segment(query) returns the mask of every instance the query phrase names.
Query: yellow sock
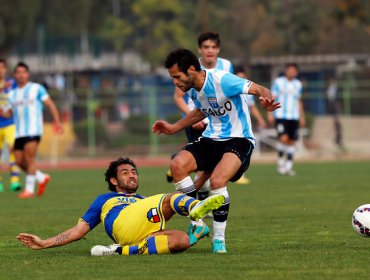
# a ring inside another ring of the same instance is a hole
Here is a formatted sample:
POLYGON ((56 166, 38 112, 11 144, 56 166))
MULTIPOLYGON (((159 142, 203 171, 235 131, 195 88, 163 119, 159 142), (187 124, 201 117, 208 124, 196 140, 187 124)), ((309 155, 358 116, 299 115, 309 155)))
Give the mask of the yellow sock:
POLYGON ((195 204, 199 202, 200 201, 196 199, 186 195, 179 193, 173 194, 170 200, 170 205, 173 210, 178 214, 182 215, 183 216, 188 216, 191 209, 195 204))
POLYGON ((10 181, 12 184, 17 183, 19 183, 20 179, 20 171, 18 167, 15 163, 15 158, 13 153, 10 153, 9 158, 10 170, 11 176, 10 181))
POLYGON ((160 235, 156 236, 150 237, 144 240, 137 245, 125 246, 122 247, 122 251, 121 254, 124 255, 138 255, 136 254, 143 255, 162 254, 166 254, 170 253, 170 251, 168 247, 168 236, 166 235, 160 235))

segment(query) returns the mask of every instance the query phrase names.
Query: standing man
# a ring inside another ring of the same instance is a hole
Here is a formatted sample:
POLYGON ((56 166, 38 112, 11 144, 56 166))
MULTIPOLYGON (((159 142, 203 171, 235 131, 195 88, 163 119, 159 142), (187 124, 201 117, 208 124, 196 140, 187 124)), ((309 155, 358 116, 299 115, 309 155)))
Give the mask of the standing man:
POLYGON ((28 64, 21 62, 16 65, 14 71, 14 75, 17 85, 9 94, 9 110, 0 110, 0 116, 9 118, 14 116, 16 131, 16 139, 14 145, 14 152, 17 165, 26 173, 26 183, 25 190, 19 196, 19 198, 34 198, 35 186, 36 180, 39 184, 37 194, 40 196, 45 192, 46 185, 50 179, 49 175, 43 173, 39 170, 37 170, 35 160, 39 143, 41 139, 43 130, 43 120, 42 109, 44 104, 49 108, 54 122, 54 128, 56 133, 62 133, 62 129, 57 108, 43 86, 29 81, 30 76, 28 64))
MULTIPOLYGON (((19 170, 16 164, 13 151, 13 147, 15 139, 15 127, 13 118, 8 118, 0 117, 0 150, 1 152, 6 144, 9 154, 10 176, 10 191, 19 191, 21 188, 19 177, 19 170)), ((8 93, 17 86, 14 80, 10 78, 7 78, 7 63, 5 59, 0 59, 0 107, 4 109, 8 107, 8 93)), ((0 192, 4 191, 3 190, 3 183, 1 173, 0 176, 0 192)))
POLYGON ((292 176, 296 175, 293 169, 293 162, 295 151, 295 143, 299 137, 299 127, 305 127, 305 116, 301 97, 302 93, 302 85, 301 81, 297 79, 298 71, 298 65, 291 63, 286 65, 284 76, 276 78, 273 83, 271 91, 276 99, 276 101, 281 103, 283 107, 272 113, 268 113, 268 118, 271 125, 275 124, 277 130, 278 138, 277 150, 278 154, 277 168, 279 174, 292 176))
MULTIPOLYGON (((198 38, 198 52, 200 56, 199 61, 202 69, 213 72, 217 70, 224 70, 233 73, 233 67, 230 61, 226 59, 218 57, 220 52, 221 42, 219 34, 212 32, 204 32, 198 38)), ((190 99, 191 92, 187 93, 175 86, 174 98, 174 102, 184 115, 188 115, 195 107, 194 102, 190 99)), ((198 123, 186 128, 185 130, 188 142, 188 144, 198 139, 202 134, 208 124, 208 120, 204 119, 198 123)), ((198 193, 198 197, 201 201, 209 195, 209 181, 207 181, 198 193)), ((173 179, 170 170, 167 173, 167 178, 170 183, 173 179)), ((196 177, 200 176, 199 172, 196 177)))
POLYGON ((213 211, 214 220, 213 225, 214 234, 213 239, 213 253, 226 253, 225 237, 226 223, 228 215, 230 200, 227 189, 227 183, 230 181, 234 182, 240 178, 249 166, 251 154, 255 144, 255 140, 252 130, 247 101, 246 94, 259 95, 261 104, 268 110, 274 110, 280 107, 273 99, 269 90, 248 80, 240 78, 228 72, 220 70, 213 73, 201 69, 198 58, 190 51, 185 49, 178 49, 171 52, 165 60, 165 65, 176 86, 184 92, 194 88, 191 97, 196 107, 190 114, 173 124, 160 120, 153 125, 153 132, 157 134, 163 133, 168 135, 173 134, 202 120, 207 117, 209 121, 207 128, 199 139, 189 144, 172 159, 170 166, 174 179, 176 190, 186 193, 196 192, 196 188, 190 176, 191 172, 198 170, 203 171, 210 177, 211 193, 224 195, 225 200, 221 207, 213 211))

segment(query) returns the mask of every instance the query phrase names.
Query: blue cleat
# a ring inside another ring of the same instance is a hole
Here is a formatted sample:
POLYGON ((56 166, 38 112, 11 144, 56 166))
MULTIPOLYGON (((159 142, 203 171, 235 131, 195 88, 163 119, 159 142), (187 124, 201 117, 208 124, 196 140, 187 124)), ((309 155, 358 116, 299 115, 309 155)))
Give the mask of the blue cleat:
POLYGON ((212 244, 213 250, 213 252, 216 253, 227 253, 226 248, 225 241, 216 239, 214 240, 213 241, 213 246, 212 244))
POLYGON ((190 242, 191 247, 192 246, 198 242, 198 241, 206 236, 209 236, 209 228, 203 221, 203 225, 194 225, 190 224, 188 230, 188 234, 190 242))

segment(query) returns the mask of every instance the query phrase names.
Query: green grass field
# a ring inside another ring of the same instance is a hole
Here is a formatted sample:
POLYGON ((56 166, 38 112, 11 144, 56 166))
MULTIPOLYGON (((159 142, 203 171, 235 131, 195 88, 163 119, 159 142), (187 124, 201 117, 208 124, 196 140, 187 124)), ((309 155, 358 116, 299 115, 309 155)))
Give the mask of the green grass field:
MULTIPOLYGON (((250 184, 246 186, 230 185, 231 206, 227 232, 228 255, 216 255, 211 253, 211 239, 202 240, 187 252, 175 255, 153 256, 134 256, 91 257, 89 250, 94 244, 108 244, 112 243, 100 226, 80 241, 63 247, 40 251, 35 251, 22 247, 14 237, 20 232, 28 232, 37 234, 42 238, 52 236, 74 225, 97 195, 106 191, 103 175, 104 170, 53 171, 50 186, 43 198, 22 201, 8 191, 0 194, 0 279, 234 279, 369 279, 370 240, 361 237, 353 232, 351 225, 351 217, 355 208, 361 204, 370 203, 370 162, 339 163, 325 163, 297 164, 296 169, 299 175, 295 177, 281 177, 276 174, 274 165, 252 165, 249 172, 250 184)), ((164 180, 165 168, 141 168, 140 193, 146 195, 172 191, 173 187, 164 180)), ((176 217, 168 224, 169 228, 186 229, 188 222, 186 218, 176 217)))

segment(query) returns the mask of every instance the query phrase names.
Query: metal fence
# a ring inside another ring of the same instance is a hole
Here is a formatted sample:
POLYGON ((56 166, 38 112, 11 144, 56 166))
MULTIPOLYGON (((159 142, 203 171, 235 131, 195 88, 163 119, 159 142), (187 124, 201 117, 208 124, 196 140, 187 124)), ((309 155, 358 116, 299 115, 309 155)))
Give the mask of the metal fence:
MULTIPOLYGON (((131 78, 120 84, 114 83, 108 79, 101 81, 99 85, 94 86, 94 82, 81 79, 72 83, 64 88, 49 88, 50 93, 60 109, 64 121, 70 123, 76 138, 65 156, 99 156, 108 155, 119 152, 128 152, 136 154, 156 155, 175 151, 186 142, 185 134, 181 133, 171 136, 157 136, 151 133, 152 124, 158 119, 166 119, 172 122, 182 116, 174 104, 172 95, 174 87, 170 80, 156 77, 154 80, 148 77, 145 81, 131 78), (162 79, 159 86, 158 79, 162 79)), ((314 119, 329 114, 349 116, 359 115, 370 117, 370 80, 356 80, 351 78, 343 80, 326 82, 304 82, 304 91, 303 95, 304 105, 308 118, 308 130, 312 129, 314 119)), ((50 116, 46 115, 46 121, 50 121, 50 116)), ((269 86, 269 82, 262 85, 269 86)))

